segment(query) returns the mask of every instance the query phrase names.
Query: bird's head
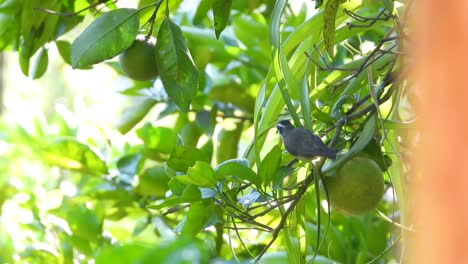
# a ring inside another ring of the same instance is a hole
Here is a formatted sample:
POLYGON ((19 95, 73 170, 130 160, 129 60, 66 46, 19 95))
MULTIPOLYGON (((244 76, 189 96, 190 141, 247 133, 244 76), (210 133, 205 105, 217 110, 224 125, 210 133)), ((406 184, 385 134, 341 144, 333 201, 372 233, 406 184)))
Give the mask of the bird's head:
POLYGON ((290 122, 289 120, 283 120, 279 122, 278 122, 276 126, 277 129, 280 135, 284 135, 285 132, 290 129, 294 128, 294 127, 290 122))

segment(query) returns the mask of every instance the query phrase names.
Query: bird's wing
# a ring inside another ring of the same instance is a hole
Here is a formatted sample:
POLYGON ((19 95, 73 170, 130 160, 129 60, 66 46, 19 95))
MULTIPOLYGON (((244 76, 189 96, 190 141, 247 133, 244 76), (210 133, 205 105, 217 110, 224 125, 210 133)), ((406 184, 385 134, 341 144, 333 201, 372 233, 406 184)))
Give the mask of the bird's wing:
POLYGON ((303 137, 303 141, 302 144, 299 144, 299 151, 302 155, 306 157, 313 156, 320 156, 327 155, 330 153, 330 149, 324 144, 320 137, 307 130, 307 136, 303 137))

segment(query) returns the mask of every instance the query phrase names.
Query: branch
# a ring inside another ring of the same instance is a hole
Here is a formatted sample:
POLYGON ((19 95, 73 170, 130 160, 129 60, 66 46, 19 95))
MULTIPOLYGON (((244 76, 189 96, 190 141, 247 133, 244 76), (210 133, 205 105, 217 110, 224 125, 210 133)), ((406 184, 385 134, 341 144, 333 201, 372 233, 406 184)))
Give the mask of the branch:
POLYGON ((297 204, 300 200, 302 196, 307 190, 308 188, 314 180, 314 176, 312 172, 304 181, 294 196, 294 200, 293 200, 288 208, 284 213, 281 218, 280 222, 277 227, 273 230, 272 237, 272 238, 269 243, 265 246, 256 258, 254 263, 258 263, 259 262, 261 258, 271 246, 277 238, 279 234, 279 232, 283 229, 287 219, 289 215, 295 208, 297 204))

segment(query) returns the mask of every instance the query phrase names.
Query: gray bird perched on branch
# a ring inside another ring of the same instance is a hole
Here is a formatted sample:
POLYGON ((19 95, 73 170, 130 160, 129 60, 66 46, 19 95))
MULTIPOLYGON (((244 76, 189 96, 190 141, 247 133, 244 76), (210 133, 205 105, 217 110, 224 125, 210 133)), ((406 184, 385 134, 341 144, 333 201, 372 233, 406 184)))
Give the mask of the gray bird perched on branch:
POLYGON ((286 149, 289 153, 298 158, 304 160, 311 160, 316 157, 319 156, 335 159, 338 151, 335 149, 327 147, 323 142, 320 137, 314 134, 309 130, 302 128, 297 128, 292 125, 288 120, 281 120, 276 126, 278 131, 281 136, 286 149))

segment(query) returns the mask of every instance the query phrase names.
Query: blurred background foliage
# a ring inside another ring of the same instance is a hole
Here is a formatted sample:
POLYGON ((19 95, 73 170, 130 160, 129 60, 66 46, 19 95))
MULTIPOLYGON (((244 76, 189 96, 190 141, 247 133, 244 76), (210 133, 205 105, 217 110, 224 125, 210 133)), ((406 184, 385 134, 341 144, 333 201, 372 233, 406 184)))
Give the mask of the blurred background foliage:
MULTIPOLYGON (((262 0, 216 1, 168 1, 170 18, 181 30, 198 75, 198 90, 186 112, 169 99, 162 81, 136 82, 124 76, 115 58, 79 69, 71 69, 71 44, 96 17, 119 8, 140 8, 156 4, 154 0, 126 1, 48 0, 0 0, 1 89, 3 104, 0 134, 0 263, 128 263, 250 263, 258 256, 261 263, 383 263, 400 262, 404 257, 401 241, 405 237, 407 209, 404 175, 412 169, 403 165, 403 158, 410 153, 415 136, 406 130, 414 117, 401 70, 407 62, 400 57, 406 29, 404 25, 405 3, 390 0, 338 1, 282 1, 262 0), (310 168, 303 162, 291 169, 287 164, 294 158, 279 148, 280 140, 273 127, 277 121, 291 117, 338 147, 347 159, 359 152, 376 161, 385 172, 386 192, 377 210, 359 217, 346 216, 329 209, 323 195, 317 204, 315 186, 304 185, 310 168), (377 116, 376 126, 367 134, 362 131, 373 114, 377 116), (212 15, 216 5, 226 8, 223 14, 212 15), (215 17, 226 22, 225 30, 215 23, 215 17), (328 6, 333 2, 338 8, 335 16, 328 6), (285 214, 294 199, 294 210, 285 214), (297 196, 301 186, 309 187, 297 196)), ((147 34, 153 7, 139 11, 140 29, 147 34)), ((152 34, 156 37, 165 15, 166 2, 155 17, 152 34)))

